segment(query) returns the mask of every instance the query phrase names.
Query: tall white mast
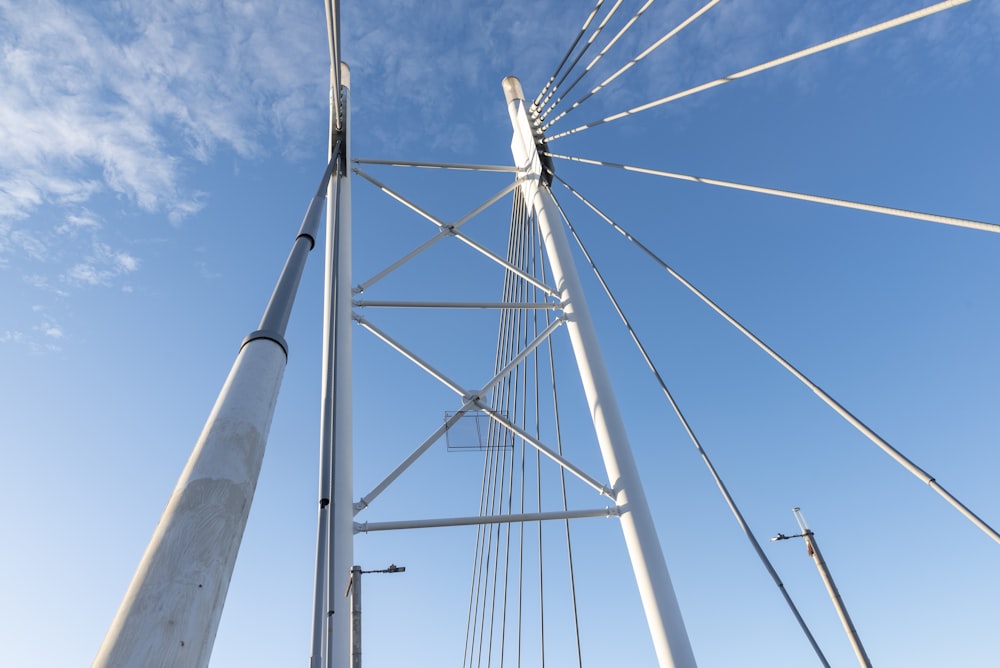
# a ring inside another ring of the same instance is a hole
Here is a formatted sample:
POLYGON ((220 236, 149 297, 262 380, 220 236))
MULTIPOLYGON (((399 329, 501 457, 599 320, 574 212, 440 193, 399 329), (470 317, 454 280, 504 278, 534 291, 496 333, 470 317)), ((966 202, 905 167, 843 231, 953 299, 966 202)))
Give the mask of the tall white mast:
MULTIPOLYGON (((350 79, 348 67, 341 62, 341 104, 343 129, 342 168, 337 177, 338 204, 336 212, 329 205, 327 220, 327 236, 332 238, 335 225, 337 238, 336 256, 329 241, 327 259, 327 292, 335 297, 335 302, 326 319, 326 330, 324 334, 324 351, 329 350, 332 341, 335 353, 331 368, 325 366, 325 373, 334 373, 333 417, 334 461, 331 522, 331 558, 328 598, 335 613, 330 618, 332 629, 329 642, 330 652, 327 665, 333 668, 349 668, 351 640, 351 619, 344 594, 354 565, 353 546, 354 537, 353 528, 352 363, 351 218, 351 182, 349 128, 350 79), (330 287, 329 280, 335 275, 335 283, 330 287)), ((324 398, 324 414, 328 412, 328 399, 324 398)))
POLYGON ((516 77, 506 77, 502 83, 514 132, 511 147, 516 166, 526 169, 528 178, 521 187, 525 200, 534 209, 566 318, 566 323, 590 410, 601 452, 617 506, 621 510, 620 521, 660 668, 693 668, 696 664, 649 509, 592 322, 564 229, 559 221, 557 208, 543 176, 537 145, 540 137, 529 117, 520 82, 516 77))
POLYGON ((327 212, 320 459, 319 507, 312 647, 309 668, 348 668, 350 659, 350 617, 344 596, 353 565, 353 498, 351 320, 351 219, 349 125, 350 69, 342 62, 331 69, 330 114, 331 156, 339 148, 338 170, 329 183, 327 212))

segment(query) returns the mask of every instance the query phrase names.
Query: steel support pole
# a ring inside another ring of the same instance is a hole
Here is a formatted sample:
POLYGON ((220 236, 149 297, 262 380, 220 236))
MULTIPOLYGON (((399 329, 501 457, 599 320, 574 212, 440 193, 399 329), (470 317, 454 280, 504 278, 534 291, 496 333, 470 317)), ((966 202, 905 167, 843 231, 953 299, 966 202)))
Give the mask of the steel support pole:
POLYGON ((208 665, 229 585, 253 497, 286 360, 284 349, 274 340, 262 338, 249 341, 240 352, 171 497, 93 665, 102 668, 134 666, 200 668, 208 665))
POLYGON ((97 667, 200 668, 208 664, 262 464, 267 438, 287 358, 284 335, 308 253, 313 248, 332 165, 328 165, 256 331, 247 336, 178 482, 93 664, 97 667))
POLYGON ((327 198, 335 196, 327 210, 327 257, 325 277, 324 354, 324 394, 322 404, 322 433, 332 440, 332 461, 328 539, 329 566, 326 581, 327 620, 326 665, 330 668, 349 668, 351 619, 346 609, 336 610, 336 601, 341 600, 353 567, 353 463, 352 440, 352 362, 351 223, 350 116, 350 73, 346 64, 341 63, 340 82, 340 125, 342 136, 341 168, 327 198))
POLYGON ((534 209, 565 315, 567 327, 590 409, 601 452, 617 506, 621 509, 621 525, 658 660, 660 668, 692 668, 696 664, 659 541, 620 414, 564 229, 558 218, 558 210, 547 186, 543 183, 541 163, 536 146, 536 131, 527 114, 527 107, 519 81, 514 77, 507 77, 503 83, 513 129, 512 152, 516 165, 527 170, 529 177, 521 187, 526 200, 534 209))

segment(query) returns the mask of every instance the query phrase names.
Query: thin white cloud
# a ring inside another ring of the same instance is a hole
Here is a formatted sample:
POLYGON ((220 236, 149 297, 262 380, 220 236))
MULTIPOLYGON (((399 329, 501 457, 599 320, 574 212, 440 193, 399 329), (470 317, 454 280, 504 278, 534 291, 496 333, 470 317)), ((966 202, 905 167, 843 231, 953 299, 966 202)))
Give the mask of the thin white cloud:
MULTIPOLYGON (((325 127, 327 93, 325 35, 322 4, 311 0, 289 0, 263 5, 236 0, 176 0, 164 4, 139 0, 87 3, 76 0, 0 0, 0 272, 57 305, 78 290, 113 286, 128 294, 143 263, 131 249, 136 245, 135 231, 120 226, 119 217, 164 219, 175 226, 195 217, 207 204, 209 195, 194 182, 193 173, 223 153, 253 160, 277 151, 292 155, 315 142, 315 127, 325 127)), ((37 352, 53 351, 70 336, 49 314, 42 321, 8 322, 0 340, 37 352)))
POLYGON ((74 235, 83 230, 97 230, 102 229, 103 225, 94 214, 88 211, 84 211, 76 214, 68 214, 64 222, 56 227, 55 230, 58 234, 63 234, 74 235))
POLYGON ((10 232, 8 238, 10 243, 15 247, 33 259, 38 260, 44 260, 47 249, 45 243, 33 234, 27 231, 18 229, 10 232))
POLYGON ((90 254, 82 261, 75 264, 66 271, 62 278, 65 283, 75 286, 93 286, 110 285, 113 279, 119 276, 137 271, 140 265, 140 260, 127 252, 113 249, 105 243, 95 241, 90 254))
POLYGON ((46 337, 58 340, 63 338, 64 334, 61 328, 52 323, 45 323, 41 328, 41 330, 46 337))
POLYGON ((479 124, 482 118, 496 117, 502 124, 506 119, 500 82, 504 76, 517 73, 527 89, 540 88, 568 45, 539 37, 539 33, 566 35, 578 29, 586 10, 568 11, 566 2, 536 2, 529 9, 506 3, 483 3, 448 0, 421 2, 393 0, 371 0, 360 3, 343 3, 343 25, 351 27, 344 35, 344 59, 350 64, 356 85, 352 93, 353 112, 366 120, 366 132, 376 143, 360 150, 393 151, 395 156, 418 141, 457 154, 471 154, 478 141, 469 126, 479 124))
MULTIPOLYGON (((256 159, 278 150, 291 156, 314 150, 318 128, 326 128, 327 54, 322 3, 312 0, 257 2, 233 0, 114 1, 0 0, 0 271, 19 269, 21 283, 58 296, 89 286, 112 286, 127 291, 142 265, 129 240, 108 241, 118 226, 101 203, 121 202, 128 214, 151 213, 177 224, 197 216, 211 197, 193 182, 192 172, 222 155, 256 159)), ((344 56, 353 69, 355 120, 363 119, 368 144, 357 149, 403 158, 419 144, 449 154, 471 156, 481 140, 474 128, 493 117, 502 133, 507 126, 499 83, 502 76, 517 73, 529 95, 540 89, 591 6, 557 0, 478 2, 467 0, 367 0, 343 4, 344 56)), ((789 3, 773 0, 725 0, 644 67, 629 73, 622 87, 594 97, 593 109, 613 111, 675 91, 685 76, 706 80, 842 33, 924 4, 919 2, 789 3), (858 24, 843 18, 856 9, 858 24)), ((998 3, 972 3, 959 9, 966 17, 927 20, 906 31, 922 40, 935 57, 974 62, 998 51, 979 47, 995 41, 1000 19, 998 3), (971 26, 971 34, 958 34, 958 25, 971 26)), ((704 2, 692 0, 659 4, 617 48, 607 66, 619 66, 704 2)), ((892 58, 892 37, 878 53, 892 58)))
POLYGON ((64 338, 65 334, 59 326, 51 322, 46 321, 31 327, 33 334, 17 329, 11 329, 0 331, 0 345, 6 344, 23 347, 32 353, 48 353, 57 352, 62 349, 58 342, 64 338))
POLYGON ((307 125, 325 117, 323 72, 325 34, 314 27, 323 9, 305 0, 277 3, 267 9, 234 0, 206 3, 195 0, 161 3, 125 0, 121 2, 77 4, 45 0, 30 2, 0 0, 0 165, 0 219, 27 219, 48 203, 60 206, 83 205, 102 191, 124 196, 142 211, 165 213, 175 224, 199 212, 205 204, 205 195, 186 182, 189 161, 208 162, 222 148, 246 157, 257 155, 274 136, 293 144, 301 140, 307 125))
POLYGON ((24 342, 26 338, 23 332, 15 330, 4 330, 0 335, 0 343, 20 344, 24 342))

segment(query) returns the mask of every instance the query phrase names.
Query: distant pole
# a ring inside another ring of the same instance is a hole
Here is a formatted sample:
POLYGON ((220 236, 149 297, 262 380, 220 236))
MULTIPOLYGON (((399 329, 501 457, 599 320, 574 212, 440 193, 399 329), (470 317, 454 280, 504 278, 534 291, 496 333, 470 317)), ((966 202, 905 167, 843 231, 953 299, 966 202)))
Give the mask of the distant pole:
POLYGON ((802 537, 806 542, 808 554, 812 557, 818 569, 843 626, 848 636, 860 664, 865 668, 871 668, 871 664, 833 578, 819 548, 813 532, 809 529, 799 507, 794 507, 793 512, 802 533, 797 536, 786 536, 779 534, 771 540, 781 540, 794 537, 802 537))
POLYGON ((352 567, 351 576, 350 592, 351 600, 351 613, 352 629, 351 638, 352 642, 351 655, 351 662, 352 668, 362 668, 362 642, 361 637, 362 625, 361 614, 362 592, 362 568, 356 565, 352 567))
POLYGON ((315 242, 325 192, 332 168, 331 162, 312 201, 259 326, 244 341, 221 392, 177 484, 92 666, 99 668, 202 668, 208 665, 232 574, 260 471, 267 438, 287 358, 287 346, 283 337, 307 256, 315 242))
POLYGON ((536 212, 539 229, 552 270, 552 280, 558 288, 566 317, 566 325, 591 413, 596 436, 617 506, 621 509, 620 523, 660 668, 693 668, 696 663, 634 459, 572 255, 554 200, 547 184, 551 177, 542 171, 542 162, 537 146, 543 140, 536 124, 529 118, 521 84, 514 76, 502 80, 513 130, 511 148, 516 166, 525 169, 527 178, 521 187, 526 201, 536 212))
POLYGON ((362 575, 369 573, 387 573, 392 574, 405 572, 406 568, 391 563, 387 568, 374 570, 362 570, 360 566, 354 565, 351 570, 351 575, 345 595, 351 597, 351 668, 362 668, 362 620, 361 616, 362 606, 362 575))

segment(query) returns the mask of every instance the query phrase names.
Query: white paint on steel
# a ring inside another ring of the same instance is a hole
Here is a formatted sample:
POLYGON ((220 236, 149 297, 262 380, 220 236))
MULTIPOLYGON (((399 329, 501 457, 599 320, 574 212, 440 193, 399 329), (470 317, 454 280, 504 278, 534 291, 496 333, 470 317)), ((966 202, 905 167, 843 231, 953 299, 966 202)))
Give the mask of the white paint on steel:
MULTIPOLYGON (((336 312, 329 312, 331 293, 326 296, 327 306, 325 340, 335 331, 333 361, 336 365, 334 381, 334 472, 331 502, 331 555, 328 591, 332 611, 335 597, 339 598, 347 585, 354 562, 353 551, 353 461, 352 438, 352 393, 351 237, 351 169, 346 169, 338 176, 340 207, 336 213, 328 206, 326 283, 328 292, 336 273, 336 312), (339 225, 338 256, 331 258, 334 223, 339 225)), ((341 610, 330 618, 332 624, 329 646, 328 664, 333 668, 348 668, 350 660, 350 615, 338 605, 341 610)), ((343 165, 350 165, 350 73, 346 64, 341 62, 342 111, 346 136, 343 145, 343 165)))
POLYGON ((407 253, 371 278, 355 287, 353 293, 361 293, 423 252, 444 238, 457 235, 457 230, 477 215, 499 201, 519 185, 519 180, 506 186, 498 193, 454 223, 446 223, 438 219, 415 204, 393 191, 373 177, 359 169, 353 169, 354 173, 367 180, 386 194, 422 217, 438 226, 439 230, 437 234, 407 253))
POLYGON ((370 159, 364 158, 353 158, 352 164, 369 164, 400 167, 411 167, 437 169, 447 169, 463 171, 508 172, 516 172, 520 171, 516 167, 508 166, 450 163, 392 160, 370 159))
POLYGON ((463 404, 456 413, 439 427, 381 482, 369 493, 361 497, 354 507, 356 514, 365 508, 431 447, 463 414, 479 406, 478 401, 483 398, 497 385, 501 382, 519 365, 564 322, 563 317, 557 318, 531 342, 526 346, 513 358, 485 385, 477 392, 470 392, 463 396, 463 404))
POLYGON ((354 314, 354 319, 359 325, 370 332, 402 355, 418 367, 462 397, 467 394, 467 390, 405 346, 361 316, 354 314))
POLYGON ((432 301, 403 301, 381 300, 354 300, 354 306, 361 308, 415 308, 438 309, 485 309, 508 310, 561 310, 561 304, 550 302, 454 302, 432 301))
POLYGON ((616 507, 605 507, 598 509, 574 510, 498 515, 482 515, 462 517, 396 521, 355 523, 355 533, 362 533, 410 529, 431 528, 530 522, 619 516, 621 510, 616 507))
POLYGON ((93 667, 200 668, 208 665, 223 606, 260 471, 270 425, 286 361, 285 352, 279 344, 269 339, 254 339, 242 348, 177 484, 97 656, 93 667))
POLYGON ((622 508, 621 525, 658 660, 661 668, 690 668, 696 664, 651 515, 624 427, 564 230, 558 220, 558 214, 549 189, 541 184, 541 165, 520 84, 515 77, 507 77, 503 83, 513 128, 512 151, 517 166, 526 168, 531 177, 522 187, 525 199, 534 208, 567 321, 567 326, 594 424, 600 448, 617 506, 622 508))
POLYGON ((524 429, 505 418, 486 404, 482 402, 476 402, 479 409, 491 419, 510 431, 557 464, 564 470, 569 472, 592 488, 598 493, 611 499, 616 499, 614 491, 594 477, 588 474, 563 456, 547 446, 524 429))

